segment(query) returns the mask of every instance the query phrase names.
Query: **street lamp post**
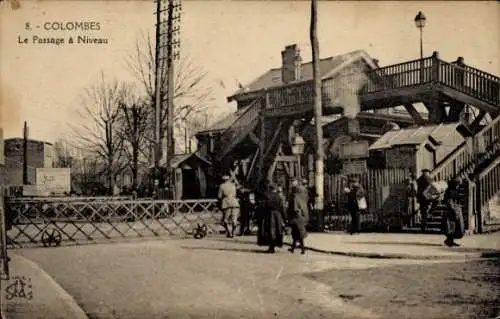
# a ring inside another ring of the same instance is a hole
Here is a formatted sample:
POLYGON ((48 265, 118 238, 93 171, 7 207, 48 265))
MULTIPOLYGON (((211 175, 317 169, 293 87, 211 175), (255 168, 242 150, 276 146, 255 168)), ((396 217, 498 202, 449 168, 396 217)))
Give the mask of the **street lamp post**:
POLYGON ((414 20, 415 22, 416 27, 420 30, 420 58, 423 59, 423 28, 425 27, 426 19, 425 15, 420 11, 419 11, 414 20))
POLYGON ((293 155, 297 156, 298 162, 298 180, 302 178, 301 170, 302 172, 301 163, 301 157, 304 152, 305 146, 305 142, 301 135, 296 134, 294 140, 292 146, 291 145, 293 155))

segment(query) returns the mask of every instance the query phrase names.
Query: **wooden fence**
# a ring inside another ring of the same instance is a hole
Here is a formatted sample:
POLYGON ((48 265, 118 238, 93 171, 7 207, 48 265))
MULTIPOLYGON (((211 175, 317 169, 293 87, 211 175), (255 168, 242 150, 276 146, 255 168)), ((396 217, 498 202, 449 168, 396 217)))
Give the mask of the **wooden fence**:
MULTIPOLYGON (((367 213, 362 216, 362 223, 367 224, 365 227, 379 227, 388 223, 393 223, 393 217, 399 218, 399 213, 405 212, 406 200, 406 189, 405 182, 408 177, 410 172, 406 169, 385 169, 369 170, 365 173, 356 175, 367 193, 368 208, 367 213)), ((344 189, 347 185, 348 177, 340 174, 336 175, 327 175, 325 177, 325 202, 327 208, 325 212, 326 223, 330 225, 329 228, 333 228, 337 230, 343 230, 347 228, 350 221, 346 207, 347 199, 344 189)))

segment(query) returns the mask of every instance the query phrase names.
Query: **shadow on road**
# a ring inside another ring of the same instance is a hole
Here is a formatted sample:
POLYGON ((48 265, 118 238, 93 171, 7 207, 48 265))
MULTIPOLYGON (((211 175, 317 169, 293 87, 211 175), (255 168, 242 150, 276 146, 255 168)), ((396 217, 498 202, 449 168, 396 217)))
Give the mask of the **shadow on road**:
POLYGON ((184 249, 197 250, 203 250, 222 251, 241 252, 248 253, 267 254, 266 250, 260 249, 253 249, 233 248, 212 247, 200 246, 182 246, 180 247, 184 249))
POLYGON ((440 247, 444 247, 443 244, 424 243, 422 242, 399 242, 395 241, 389 242, 372 242, 352 241, 343 241, 346 243, 358 244, 369 245, 393 245, 414 246, 425 246, 440 247))

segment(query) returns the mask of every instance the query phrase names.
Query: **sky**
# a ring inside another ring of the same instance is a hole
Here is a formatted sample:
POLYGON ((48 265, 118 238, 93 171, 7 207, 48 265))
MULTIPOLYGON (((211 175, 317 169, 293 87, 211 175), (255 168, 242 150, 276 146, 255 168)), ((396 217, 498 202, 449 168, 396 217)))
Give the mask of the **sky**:
MULTIPOLYGON (((78 123, 77 111, 81 108, 81 93, 97 81, 101 72, 109 79, 134 80, 124 60, 134 49, 138 37, 149 32, 153 34, 155 21, 153 1, 50 1, 20 0, 22 8, 15 10, 4 0, 0 5, 0 120, 5 137, 21 136, 23 120, 30 125, 30 138, 53 142, 60 137, 70 136, 70 123, 78 123), (75 34, 108 39, 108 44, 76 45, 20 44, 17 38, 48 37, 74 36, 75 34), (44 22, 76 22, 99 22, 101 30, 84 32, 44 31, 44 22), (27 21, 32 27, 31 31, 25 29, 27 21)), ((320 56, 323 58, 363 48, 373 57, 379 59, 382 66, 419 58, 419 34, 413 20, 418 11, 423 11, 428 20, 424 30, 424 55, 429 56, 437 50, 443 60, 452 61, 461 56, 465 58, 465 63, 496 75, 500 74, 500 2, 430 1, 410 2, 356 1, 319 1, 318 17, 320 56)), ((209 120, 214 121, 224 113, 235 110, 235 105, 229 104, 225 99, 238 89, 238 82, 249 83, 270 68, 281 67, 281 51, 286 45, 298 43, 304 61, 311 61, 311 51, 309 41, 310 1, 215 1, 183 1, 181 24, 181 55, 187 55, 198 65, 208 72, 209 79, 215 88, 215 100, 210 107, 209 120)))

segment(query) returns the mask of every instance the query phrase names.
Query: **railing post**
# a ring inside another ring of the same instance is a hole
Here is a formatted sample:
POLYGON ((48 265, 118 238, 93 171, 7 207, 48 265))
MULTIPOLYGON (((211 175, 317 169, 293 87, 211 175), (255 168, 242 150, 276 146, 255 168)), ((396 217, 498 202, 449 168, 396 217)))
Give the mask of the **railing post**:
POLYGON ((464 58, 462 57, 458 57, 456 62, 455 63, 457 67, 456 69, 454 81, 455 87, 458 86, 462 89, 465 87, 465 67, 464 58))
POLYGON ((432 67, 431 74, 431 80, 433 84, 436 84, 440 82, 439 74, 440 66, 439 53, 436 51, 434 51, 431 58, 432 58, 432 64, 431 62, 432 67))
POLYGON ((476 211, 476 228, 478 233, 482 233, 483 232, 482 221, 483 223, 481 196, 481 192, 482 190, 480 178, 478 177, 475 182, 475 191, 476 211))
POLYGON ((269 91, 266 90, 265 93, 264 100, 265 98, 264 103, 265 103, 264 108, 267 109, 271 108, 270 101, 270 95, 269 91))
POLYGON ((476 188, 474 182, 471 180, 467 179, 467 216, 468 220, 467 225, 468 226, 467 231, 468 231, 470 235, 478 231, 477 226, 477 221, 475 220, 474 205, 474 199, 476 194, 475 191, 476 188))

